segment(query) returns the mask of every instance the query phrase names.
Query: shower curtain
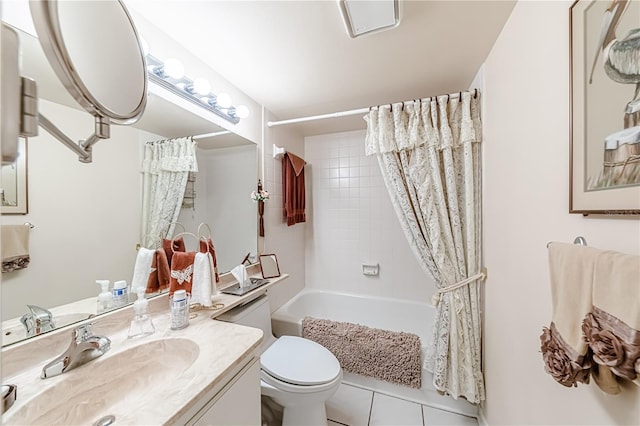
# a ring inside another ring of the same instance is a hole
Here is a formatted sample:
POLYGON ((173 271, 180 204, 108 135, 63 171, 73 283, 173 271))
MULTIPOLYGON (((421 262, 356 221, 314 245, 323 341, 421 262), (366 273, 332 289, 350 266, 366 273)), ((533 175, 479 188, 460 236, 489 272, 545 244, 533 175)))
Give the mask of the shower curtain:
POLYGON ((433 277, 438 288, 434 300, 437 311, 432 341, 424 363, 426 368, 433 373, 433 383, 436 389, 457 398, 462 396, 472 403, 478 403, 485 398, 483 377, 481 369, 481 324, 479 304, 479 281, 485 276, 481 272, 481 162, 480 154, 481 126, 477 93, 463 92, 459 94, 441 96, 384 107, 371 108, 367 117, 366 154, 377 156, 382 174, 398 219, 415 256, 425 272, 433 277))
POLYGON ((147 248, 154 248, 162 238, 172 234, 174 225, 180 212, 189 173, 198 171, 196 156, 196 142, 190 137, 165 140, 145 143, 144 154, 142 166, 143 180, 142 222, 142 245, 147 248))

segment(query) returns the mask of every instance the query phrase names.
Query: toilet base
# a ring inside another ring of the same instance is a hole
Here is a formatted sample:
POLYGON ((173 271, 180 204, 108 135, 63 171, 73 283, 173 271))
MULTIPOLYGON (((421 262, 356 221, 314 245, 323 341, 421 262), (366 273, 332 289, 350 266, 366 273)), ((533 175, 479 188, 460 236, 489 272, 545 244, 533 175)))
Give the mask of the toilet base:
POLYGON ((313 404, 305 404, 289 406, 284 408, 282 426, 327 426, 327 419, 325 405, 324 403, 317 403, 313 404))

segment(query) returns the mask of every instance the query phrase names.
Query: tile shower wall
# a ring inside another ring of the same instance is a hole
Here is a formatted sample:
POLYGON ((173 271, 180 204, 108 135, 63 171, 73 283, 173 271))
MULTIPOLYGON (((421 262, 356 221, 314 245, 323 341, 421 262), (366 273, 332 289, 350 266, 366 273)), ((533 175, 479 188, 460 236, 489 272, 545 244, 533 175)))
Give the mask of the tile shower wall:
POLYGON ((376 158, 364 156, 364 130, 308 137, 304 139, 307 165, 307 176, 306 286, 325 290, 403 299, 428 301, 435 288, 433 281, 418 265, 401 229, 382 178, 376 158), (362 264, 380 264, 379 276, 366 276, 362 274, 362 264))

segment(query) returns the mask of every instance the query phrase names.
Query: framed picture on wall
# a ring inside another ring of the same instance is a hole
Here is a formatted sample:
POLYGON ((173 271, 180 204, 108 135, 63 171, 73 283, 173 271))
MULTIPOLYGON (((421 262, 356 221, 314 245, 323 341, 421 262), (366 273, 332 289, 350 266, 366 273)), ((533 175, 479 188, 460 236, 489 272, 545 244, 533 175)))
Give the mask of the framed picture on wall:
POLYGON ((614 0, 610 1, 578 0, 570 7, 570 75, 571 83, 570 164, 570 213, 593 214, 640 214, 640 1, 614 0))

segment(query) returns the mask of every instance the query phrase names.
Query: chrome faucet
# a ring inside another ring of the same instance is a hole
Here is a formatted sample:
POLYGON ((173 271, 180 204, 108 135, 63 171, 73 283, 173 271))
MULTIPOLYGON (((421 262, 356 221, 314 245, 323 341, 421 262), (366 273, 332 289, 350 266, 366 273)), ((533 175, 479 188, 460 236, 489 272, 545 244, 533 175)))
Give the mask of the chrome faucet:
POLYGON ((58 375, 75 368, 105 354, 110 348, 111 340, 104 336, 97 336, 92 333, 92 323, 77 326, 72 331, 72 336, 70 345, 65 352, 44 366, 40 377, 44 379, 58 375))
POLYGON ((55 329, 55 325, 53 319, 53 315, 49 310, 33 305, 27 305, 30 310, 30 313, 24 314, 20 320, 26 330, 26 336, 29 337, 37 335, 55 329))

